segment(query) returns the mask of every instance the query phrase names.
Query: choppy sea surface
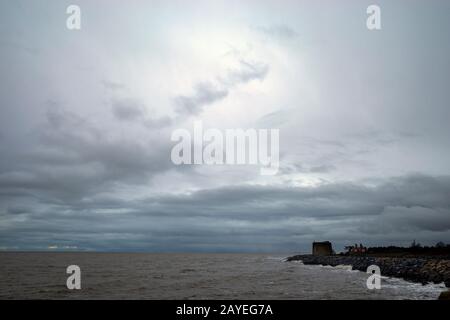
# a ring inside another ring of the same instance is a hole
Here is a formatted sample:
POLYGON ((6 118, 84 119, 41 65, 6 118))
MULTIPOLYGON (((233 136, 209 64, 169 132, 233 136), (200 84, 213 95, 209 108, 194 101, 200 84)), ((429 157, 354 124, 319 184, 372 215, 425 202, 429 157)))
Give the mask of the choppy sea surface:
POLYGON ((286 254, 162 254, 140 253, 26 253, 2 252, 0 256, 0 299, 436 299, 445 288, 444 284, 433 284, 423 285, 392 278, 382 278, 381 290, 370 290, 365 286, 368 275, 345 266, 335 268, 309 265, 304 265, 300 262, 285 262, 286 254), (66 268, 70 265, 78 265, 81 270, 81 290, 69 290, 66 286, 67 275, 66 268))

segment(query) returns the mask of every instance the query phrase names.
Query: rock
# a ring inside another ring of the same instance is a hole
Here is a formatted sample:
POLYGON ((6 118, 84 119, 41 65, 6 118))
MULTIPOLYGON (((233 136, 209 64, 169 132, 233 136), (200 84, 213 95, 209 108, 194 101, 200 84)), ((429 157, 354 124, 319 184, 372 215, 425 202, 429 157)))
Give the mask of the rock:
POLYGON ((347 256, 338 255, 324 256, 299 255, 286 258, 287 261, 301 260, 304 264, 337 266, 338 265, 351 265, 354 270, 365 272, 370 265, 378 265, 383 276, 398 277, 407 280, 420 283, 427 283, 429 282, 440 283, 444 282, 447 287, 450 287, 450 262, 448 258, 440 259, 426 257, 414 258, 410 257, 400 258, 380 257, 358 256, 351 255, 347 256))
POLYGON ((438 300, 450 300, 450 290, 446 291, 441 292, 441 294, 439 296, 438 300))

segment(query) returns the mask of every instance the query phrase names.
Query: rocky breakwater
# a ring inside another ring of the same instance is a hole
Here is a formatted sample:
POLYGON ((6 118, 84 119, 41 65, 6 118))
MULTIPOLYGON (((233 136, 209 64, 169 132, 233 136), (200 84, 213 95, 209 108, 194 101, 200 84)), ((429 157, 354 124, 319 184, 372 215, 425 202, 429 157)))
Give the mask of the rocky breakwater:
POLYGON ((450 287, 450 260, 448 257, 444 258, 422 257, 383 257, 334 255, 328 256, 298 255, 286 258, 287 261, 301 261, 305 264, 316 265, 327 265, 331 266, 346 265, 351 265, 354 270, 359 270, 365 273, 369 265, 376 265, 380 268, 382 276, 396 277, 415 282, 419 282, 423 284, 430 283, 445 283, 446 287, 450 287))

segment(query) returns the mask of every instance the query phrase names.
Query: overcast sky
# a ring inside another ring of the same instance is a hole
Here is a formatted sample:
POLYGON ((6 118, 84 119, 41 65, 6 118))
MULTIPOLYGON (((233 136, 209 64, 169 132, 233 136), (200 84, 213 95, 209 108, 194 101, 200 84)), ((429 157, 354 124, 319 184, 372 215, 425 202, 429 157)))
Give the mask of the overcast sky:
POLYGON ((424 245, 450 241, 450 1, 227 1, 0 1, 0 250, 215 251, 275 251, 280 252, 309 251, 312 240, 331 240, 338 250, 354 242, 369 245, 409 245, 414 239, 424 245), (172 131, 180 127, 190 130, 197 119, 207 128, 276 128, 280 130, 280 170, 276 176, 262 176, 257 166, 175 166, 170 159, 172 131), (66 7, 72 3, 81 7, 81 30, 66 29, 66 7), (366 9, 371 3, 380 5, 382 30, 368 31, 366 9))

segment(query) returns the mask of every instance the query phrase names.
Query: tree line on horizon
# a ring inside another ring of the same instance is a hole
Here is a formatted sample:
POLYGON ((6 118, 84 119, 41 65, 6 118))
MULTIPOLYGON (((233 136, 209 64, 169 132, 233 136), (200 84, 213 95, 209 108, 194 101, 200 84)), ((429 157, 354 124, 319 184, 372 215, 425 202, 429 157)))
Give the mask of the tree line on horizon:
POLYGON ((414 240, 409 247, 390 246, 372 247, 367 248, 367 253, 400 253, 423 254, 437 254, 435 255, 450 254, 450 244, 445 244, 444 242, 440 241, 433 246, 423 246, 419 243, 414 240))

